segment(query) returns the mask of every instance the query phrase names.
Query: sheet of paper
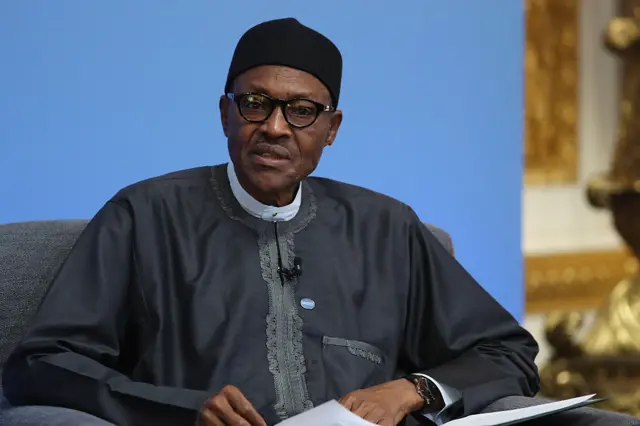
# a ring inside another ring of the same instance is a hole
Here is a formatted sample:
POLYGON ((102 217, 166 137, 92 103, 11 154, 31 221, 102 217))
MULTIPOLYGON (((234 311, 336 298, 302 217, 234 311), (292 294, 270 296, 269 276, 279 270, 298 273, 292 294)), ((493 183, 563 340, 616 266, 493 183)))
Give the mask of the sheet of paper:
POLYGON ((277 424, 277 426, 373 426, 373 424, 352 413, 336 401, 332 400, 277 424))
MULTIPOLYGON (((526 420, 581 406, 588 405, 595 395, 588 395, 581 397, 518 409, 489 413, 473 415, 447 422, 445 426, 495 426, 510 425, 522 422, 526 420)), ((352 413, 337 402, 333 400, 279 423, 277 426, 372 426, 373 424, 352 413)))
POLYGON ((474 415, 454 420, 446 423, 446 426, 498 426, 518 423, 526 420, 560 411, 565 411, 575 407, 585 405, 584 403, 592 399, 596 394, 584 396, 570 399, 517 409, 474 415))

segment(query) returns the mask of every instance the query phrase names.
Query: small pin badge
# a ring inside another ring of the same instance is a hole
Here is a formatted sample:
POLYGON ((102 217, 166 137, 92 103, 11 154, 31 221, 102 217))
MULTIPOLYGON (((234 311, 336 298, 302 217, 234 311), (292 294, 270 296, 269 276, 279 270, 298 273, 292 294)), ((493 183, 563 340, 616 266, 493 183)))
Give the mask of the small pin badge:
POLYGON ((300 302, 301 305, 304 309, 311 310, 315 308, 315 301, 311 299, 307 298, 303 298, 300 302))

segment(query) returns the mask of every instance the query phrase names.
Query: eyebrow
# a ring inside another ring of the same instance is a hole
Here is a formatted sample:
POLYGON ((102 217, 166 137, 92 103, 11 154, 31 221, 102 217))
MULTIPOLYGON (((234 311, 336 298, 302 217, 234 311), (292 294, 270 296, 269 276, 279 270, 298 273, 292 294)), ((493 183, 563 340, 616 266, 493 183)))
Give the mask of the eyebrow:
MULTIPOLYGON (((263 86, 249 83, 245 92, 254 92, 266 94, 275 97, 272 93, 263 86)), ((316 97, 309 92, 301 91, 293 93, 288 92, 288 97, 285 99, 305 98, 315 100, 316 97)))

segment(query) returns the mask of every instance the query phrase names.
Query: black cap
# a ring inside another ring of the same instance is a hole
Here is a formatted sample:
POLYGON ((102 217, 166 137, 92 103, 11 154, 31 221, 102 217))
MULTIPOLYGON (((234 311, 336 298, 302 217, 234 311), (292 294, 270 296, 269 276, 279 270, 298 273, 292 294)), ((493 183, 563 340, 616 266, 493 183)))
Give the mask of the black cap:
POLYGON ((241 38, 236 46, 225 85, 225 93, 229 92, 234 79, 242 73, 252 68, 263 65, 281 65, 301 70, 313 75, 321 81, 327 88, 332 98, 333 106, 337 107, 339 98, 342 73, 342 56, 335 44, 322 34, 302 24, 294 18, 286 18, 261 23, 248 30, 241 38))

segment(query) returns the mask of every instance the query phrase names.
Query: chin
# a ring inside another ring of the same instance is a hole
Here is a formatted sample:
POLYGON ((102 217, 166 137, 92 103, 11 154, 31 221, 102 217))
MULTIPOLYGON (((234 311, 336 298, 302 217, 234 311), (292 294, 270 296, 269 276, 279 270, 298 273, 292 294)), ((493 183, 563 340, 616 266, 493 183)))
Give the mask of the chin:
POLYGON ((236 174, 242 174, 254 190, 258 191, 265 194, 276 194, 288 190, 298 182, 296 168, 293 164, 279 164, 273 165, 259 164, 251 158, 243 158, 242 164, 243 166, 241 171, 236 168, 236 174))

